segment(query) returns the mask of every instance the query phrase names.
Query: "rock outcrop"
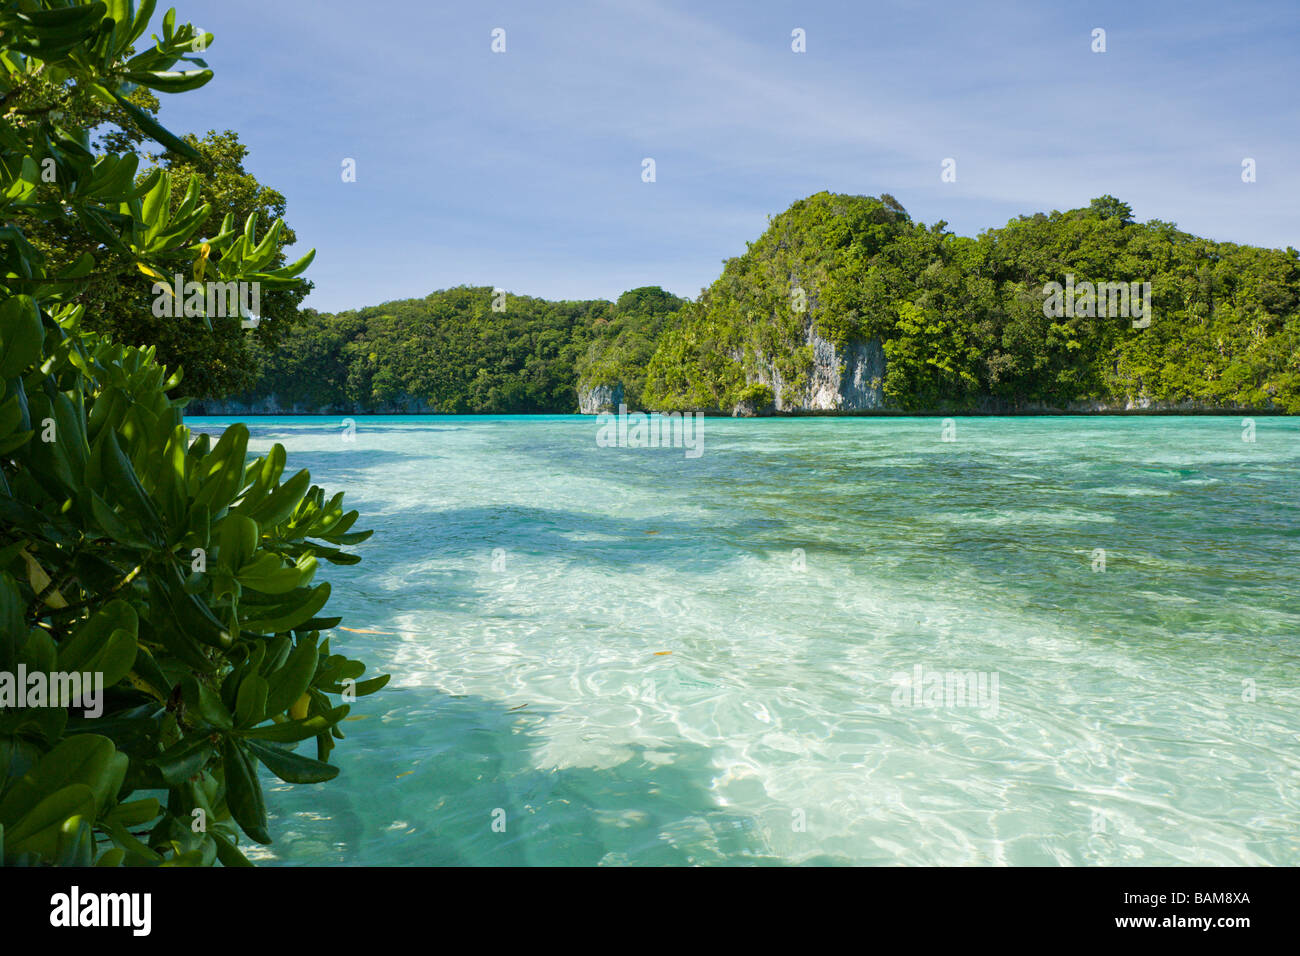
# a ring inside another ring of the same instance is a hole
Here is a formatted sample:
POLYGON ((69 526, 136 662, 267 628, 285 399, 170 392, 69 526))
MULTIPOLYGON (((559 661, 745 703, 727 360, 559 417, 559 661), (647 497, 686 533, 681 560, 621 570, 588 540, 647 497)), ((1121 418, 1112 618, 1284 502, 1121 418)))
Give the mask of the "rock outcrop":
POLYGON ((820 335, 811 319, 805 329, 806 340, 812 350, 812 360, 803 389, 793 394, 774 363, 767 357, 758 357, 756 374, 748 376, 751 382, 770 386, 774 395, 776 411, 785 413, 822 412, 847 413, 880 409, 884 407, 883 383, 885 372, 885 356, 879 341, 852 342, 842 349, 820 335))
POLYGON ((610 385, 583 386, 578 389, 579 407, 580 414, 591 415, 606 413, 616 413, 620 405, 624 403, 624 389, 621 383, 610 385))

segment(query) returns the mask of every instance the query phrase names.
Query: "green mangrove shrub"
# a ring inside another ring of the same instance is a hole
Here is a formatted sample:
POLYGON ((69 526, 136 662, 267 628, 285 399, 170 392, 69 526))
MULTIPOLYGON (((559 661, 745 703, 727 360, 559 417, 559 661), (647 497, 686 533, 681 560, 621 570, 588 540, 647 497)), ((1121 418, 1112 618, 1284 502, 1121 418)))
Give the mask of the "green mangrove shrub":
POLYGON ((288 474, 282 445, 249 463, 247 428, 234 424, 216 442, 185 427, 182 402, 167 396, 180 380, 144 350, 83 330, 77 297, 105 257, 129 256, 165 296, 184 297, 197 286, 195 322, 210 320, 211 300, 202 293, 216 281, 290 288, 312 257, 276 269, 281 222, 258 240, 252 218, 239 230, 227 217, 216 237, 194 234, 211 213, 193 180, 180 202, 172 201, 170 175, 157 169, 141 173, 136 154, 94 155, 66 105, 87 96, 118 104, 148 137, 185 156, 194 150, 126 99, 137 85, 167 94, 194 89, 212 76, 196 53, 213 39, 165 14, 158 34, 137 53, 155 3, 10 0, 0 13, 0 450, 0 858, 7 864, 134 865, 247 865, 240 835, 263 845, 271 840, 259 766, 288 783, 322 783, 339 772, 329 759, 351 700, 379 689, 388 678, 361 679, 366 666, 329 649, 328 583, 312 583, 320 561, 347 566, 360 559, 345 549, 367 538, 338 493, 328 498, 304 470, 288 474), (51 263, 15 225, 35 218, 83 235, 86 251, 73 262, 51 263), (183 290, 155 267, 183 252, 194 265, 183 290))

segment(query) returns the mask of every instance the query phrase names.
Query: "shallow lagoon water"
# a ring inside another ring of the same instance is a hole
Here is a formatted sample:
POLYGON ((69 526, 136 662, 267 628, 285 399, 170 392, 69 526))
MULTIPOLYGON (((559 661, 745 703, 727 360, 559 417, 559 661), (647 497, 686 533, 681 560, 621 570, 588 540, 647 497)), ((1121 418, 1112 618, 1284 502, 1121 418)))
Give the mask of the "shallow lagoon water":
MULTIPOLYGON (((290 786, 266 777, 275 844, 249 852, 257 862, 288 864, 670 864, 801 863, 1000 865, 1300 864, 1300 420, 1260 417, 1250 443, 1238 417, 958 418, 952 443, 935 418, 706 419, 700 458, 673 448, 599 448, 594 417, 357 417, 351 441, 338 418, 247 418, 258 455, 277 442, 329 492, 341 489, 377 535, 359 547, 361 565, 322 571, 336 586, 329 610, 345 619, 331 642, 394 677, 384 692, 357 701, 335 757, 343 772, 325 786, 290 786), (976 679, 978 700, 929 682, 976 679)), ((192 429, 219 432, 229 419, 189 418, 192 429)))

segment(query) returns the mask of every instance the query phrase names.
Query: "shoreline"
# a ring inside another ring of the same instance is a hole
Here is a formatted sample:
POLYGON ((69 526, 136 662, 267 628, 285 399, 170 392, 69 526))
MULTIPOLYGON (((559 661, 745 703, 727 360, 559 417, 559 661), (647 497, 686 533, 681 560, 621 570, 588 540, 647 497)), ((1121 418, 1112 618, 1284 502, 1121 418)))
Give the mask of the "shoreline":
MULTIPOLYGON (((855 418, 1031 418, 1056 417, 1085 418, 1168 417, 1294 417, 1280 409, 1241 408, 1237 409, 1111 409, 1099 411, 1085 410, 1019 410, 1013 411, 951 410, 887 410, 778 412, 754 415, 735 415, 721 410, 654 411, 629 409, 628 414, 700 414, 707 418, 746 419, 855 418)), ((528 412, 479 412, 395 411, 350 409, 303 411, 252 411, 208 410, 191 411, 186 408, 185 418, 259 418, 312 417, 333 418, 341 416, 386 417, 437 417, 464 418, 561 416, 596 420, 602 415, 618 415, 614 411, 591 413, 556 411, 528 412)))

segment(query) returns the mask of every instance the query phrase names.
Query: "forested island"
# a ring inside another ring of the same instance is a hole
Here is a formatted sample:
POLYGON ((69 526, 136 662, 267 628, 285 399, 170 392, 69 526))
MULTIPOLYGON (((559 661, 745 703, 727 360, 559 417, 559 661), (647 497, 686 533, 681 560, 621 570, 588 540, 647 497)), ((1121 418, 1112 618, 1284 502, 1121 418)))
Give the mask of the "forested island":
POLYGON ((1129 205, 1106 195, 1077 210, 1023 216, 972 238, 914 221, 894 198, 820 193, 792 204, 692 302, 651 286, 609 300, 551 301, 480 287, 460 287, 335 315, 306 311, 272 343, 249 340, 257 379, 251 388, 192 405, 194 411, 253 413, 334 412, 549 413, 592 412, 620 403, 646 410, 702 410, 728 414, 906 412, 991 412, 1165 410, 1300 411, 1300 253, 1202 239, 1163 221, 1133 222, 1129 205), (1044 308, 1052 282, 1081 292, 1066 315, 1044 308), (1107 285, 1133 285, 1133 311, 1118 314, 1103 292, 1107 285), (1137 286, 1148 282, 1150 314, 1139 317, 1137 286))

